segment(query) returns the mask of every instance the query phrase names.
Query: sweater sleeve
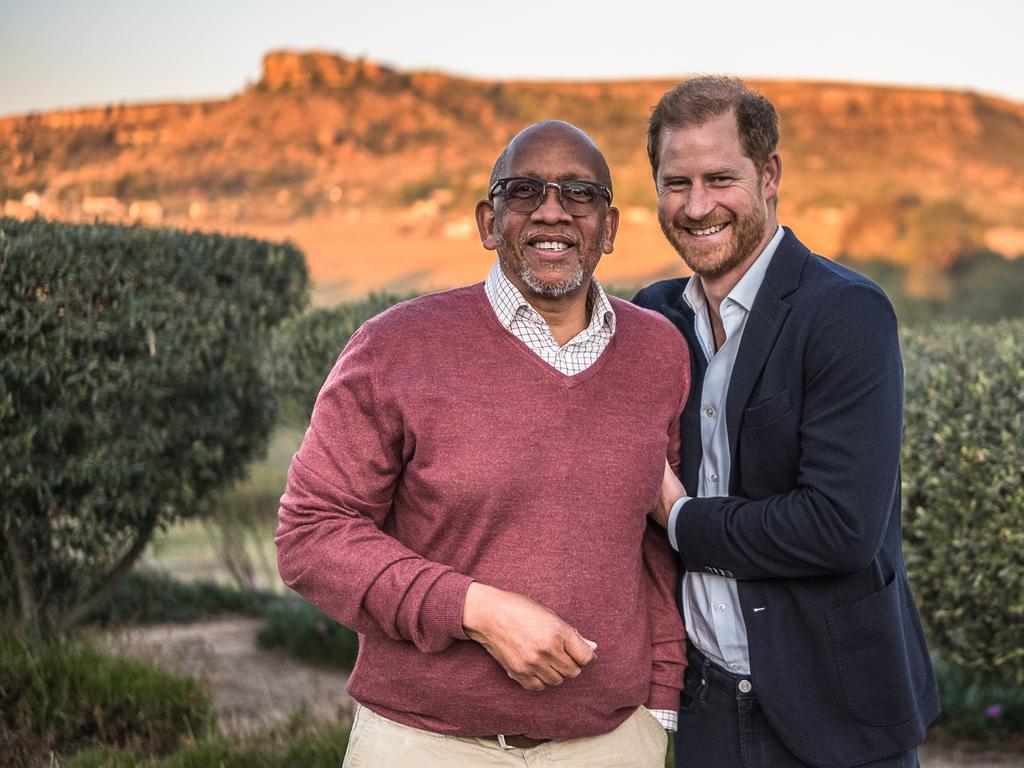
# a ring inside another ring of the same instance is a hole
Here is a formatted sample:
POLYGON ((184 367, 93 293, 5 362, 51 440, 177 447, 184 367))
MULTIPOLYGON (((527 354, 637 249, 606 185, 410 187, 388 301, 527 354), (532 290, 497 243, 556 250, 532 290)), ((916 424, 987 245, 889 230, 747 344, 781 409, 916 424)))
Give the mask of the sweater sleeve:
POLYGON ((651 520, 646 529, 643 543, 647 585, 648 620, 652 647, 652 667, 650 687, 646 706, 650 709, 677 710, 686 662, 685 649, 685 633, 682 620, 674 598, 679 580, 679 573, 665 532, 651 520))
POLYGON ((363 634, 381 634, 415 644, 423 652, 438 652, 464 636, 461 614, 471 579, 447 565, 427 560, 382 530, 406 459, 401 411, 396 403, 382 397, 377 374, 382 364, 382 345, 374 343, 371 322, 352 337, 320 391, 305 438, 289 469, 287 487, 281 500, 276 538, 279 569, 284 582, 337 621, 363 634))
MULTIPOLYGON (((675 598, 679 583, 680 571, 666 532, 649 520, 643 542, 643 552, 647 583, 649 625, 652 647, 652 675, 647 707, 653 709, 678 710, 686 660, 685 631, 675 598)), ((678 470, 681 452, 681 415, 689 394, 690 380, 688 357, 684 348, 675 359, 683 361, 684 368, 679 379, 681 394, 676 410, 668 426, 669 442, 668 460, 673 469, 678 470)))

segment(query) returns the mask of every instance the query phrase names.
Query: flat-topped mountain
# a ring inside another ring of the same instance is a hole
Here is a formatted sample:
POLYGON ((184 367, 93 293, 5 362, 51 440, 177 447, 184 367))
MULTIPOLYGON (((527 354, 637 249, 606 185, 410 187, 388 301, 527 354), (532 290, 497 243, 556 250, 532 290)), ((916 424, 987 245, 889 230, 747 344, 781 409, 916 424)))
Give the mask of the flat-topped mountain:
MULTIPOLYGON (((0 118, 0 201, 8 215, 43 215, 76 220, 100 218, 239 231, 296 240, 309 254, 315 282, 348 296, 373 288, 428 288, 473 281, 485 275, 489 257, 479 248, 471 216, 473 202, 484 194, 491 163, 509 137, 530 122, 551 117, 567 119, 592 134, 608 155, 623 220, 618 246, 599 274, 616 282, 636 282, 681 271, 677 258, 662 241, 654 214, 655 198, 645 151, 645 121, 652 105, 676 81, 538 82, 477 80, 433 72, 403 72, 375 62, 323 53, 273 52, 264 57, 261 80, 228 99, 188 103, 120 105, 0 118)), ((970 92, 820 82, 751 80, 779 109, 782 132, 783 178, 780 217, 811 246, 828 255, 885 259, 906 265, 944 266, 964 252, 986 247, 1012 257, 1024 251, 1024 104, 970 92)))

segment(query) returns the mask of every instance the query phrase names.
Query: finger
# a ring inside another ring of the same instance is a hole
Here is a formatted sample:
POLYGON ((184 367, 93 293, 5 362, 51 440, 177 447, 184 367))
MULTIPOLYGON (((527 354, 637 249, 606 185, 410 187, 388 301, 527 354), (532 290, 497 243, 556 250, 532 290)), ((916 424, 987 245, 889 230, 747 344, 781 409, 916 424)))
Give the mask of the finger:
POLYGON ((544 686, 549 686, 554 687, 560 685, 564 681, 564 677, 558 670, 551 666, 540 668, 534 670, 534 676, 540 680, 544 686))
POLYGON ((509 676, 523 688, 532 691, 543 691, 546 687, 545 683, 539 678, 535 676, 519 675, 514 675, 509 672, 509 676))
POLYGON ((572 679, 578 676, 582 670, 572 657, 566 653, 566 654, 555 659, 552 663, 552 667, 563 679, 572 679))
POLYGON ((565 649, 569 656, 580 666, 585 666, 591 662, 596 654, 597 643, 584 638, 577 632, 573 632, 566 640, 565 645, 565 649))

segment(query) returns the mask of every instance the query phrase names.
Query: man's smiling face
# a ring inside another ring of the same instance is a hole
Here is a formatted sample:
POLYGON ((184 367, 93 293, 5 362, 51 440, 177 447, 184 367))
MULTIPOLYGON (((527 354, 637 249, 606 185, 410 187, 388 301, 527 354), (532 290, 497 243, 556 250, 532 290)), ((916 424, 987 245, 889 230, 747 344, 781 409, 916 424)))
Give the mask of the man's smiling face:
MULTIPOLYGON (((501 192, 492 201, 481 203, 478 212, 484 246, 496 250, 503 272, 528 300, 534 297, 557 298, 588 289, 591 276, 603 253, 612 253, 618 211, 602 198, 592 213, 580 216, 569 215, 562 206, 556 189, 548 186, 539 207, 531 213, 510 211, 501 192)), ((557 183, 575 180, 607 185, 605 166, 596 147, 579 131, 563 123, 549 123, 536 126, 520 134, 509 147, 505 176, 534 178, 557 183)))
POLYGON ((657 179, 659 221, 665 235, 692 271, 706 278, 715 279, 737 270, 743 271, 761 251, 775 232, 775 217, 770 201, 777 194, 778 180, 773 161, 761 170, 743 152, 734 112, 730 111, 703 124, 662 130, 657 179))

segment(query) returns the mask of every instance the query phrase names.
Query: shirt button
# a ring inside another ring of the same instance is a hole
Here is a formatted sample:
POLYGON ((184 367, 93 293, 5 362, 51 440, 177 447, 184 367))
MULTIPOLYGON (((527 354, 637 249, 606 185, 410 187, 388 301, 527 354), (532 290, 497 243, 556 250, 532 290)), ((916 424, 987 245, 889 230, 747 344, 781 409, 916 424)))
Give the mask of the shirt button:
POLYGON ((724 602, 720 602, 716 604, 716 609, 720 612, 725 612, 726 608, 726 604, 724 602))
POLYGON ((730 663, 730 668, 734 671, 738 672, 741 668, 741 665, 737 663, 730 663))
POLYGON ((713 482, 718 482, 720 476, 716 473, 712 472, 709 476, 710 481, 713 482))
POLYGON ((738 686, 739 691, 743 693, 749 693, 752 689, 752 685, 749 680, 744 679, 744 680, 739 681, 738 686))
POLYGON ((715 414, 715 410, 714 408, 709 406, 705 410, 705 414, 709 417, 713 417, 715 414))

